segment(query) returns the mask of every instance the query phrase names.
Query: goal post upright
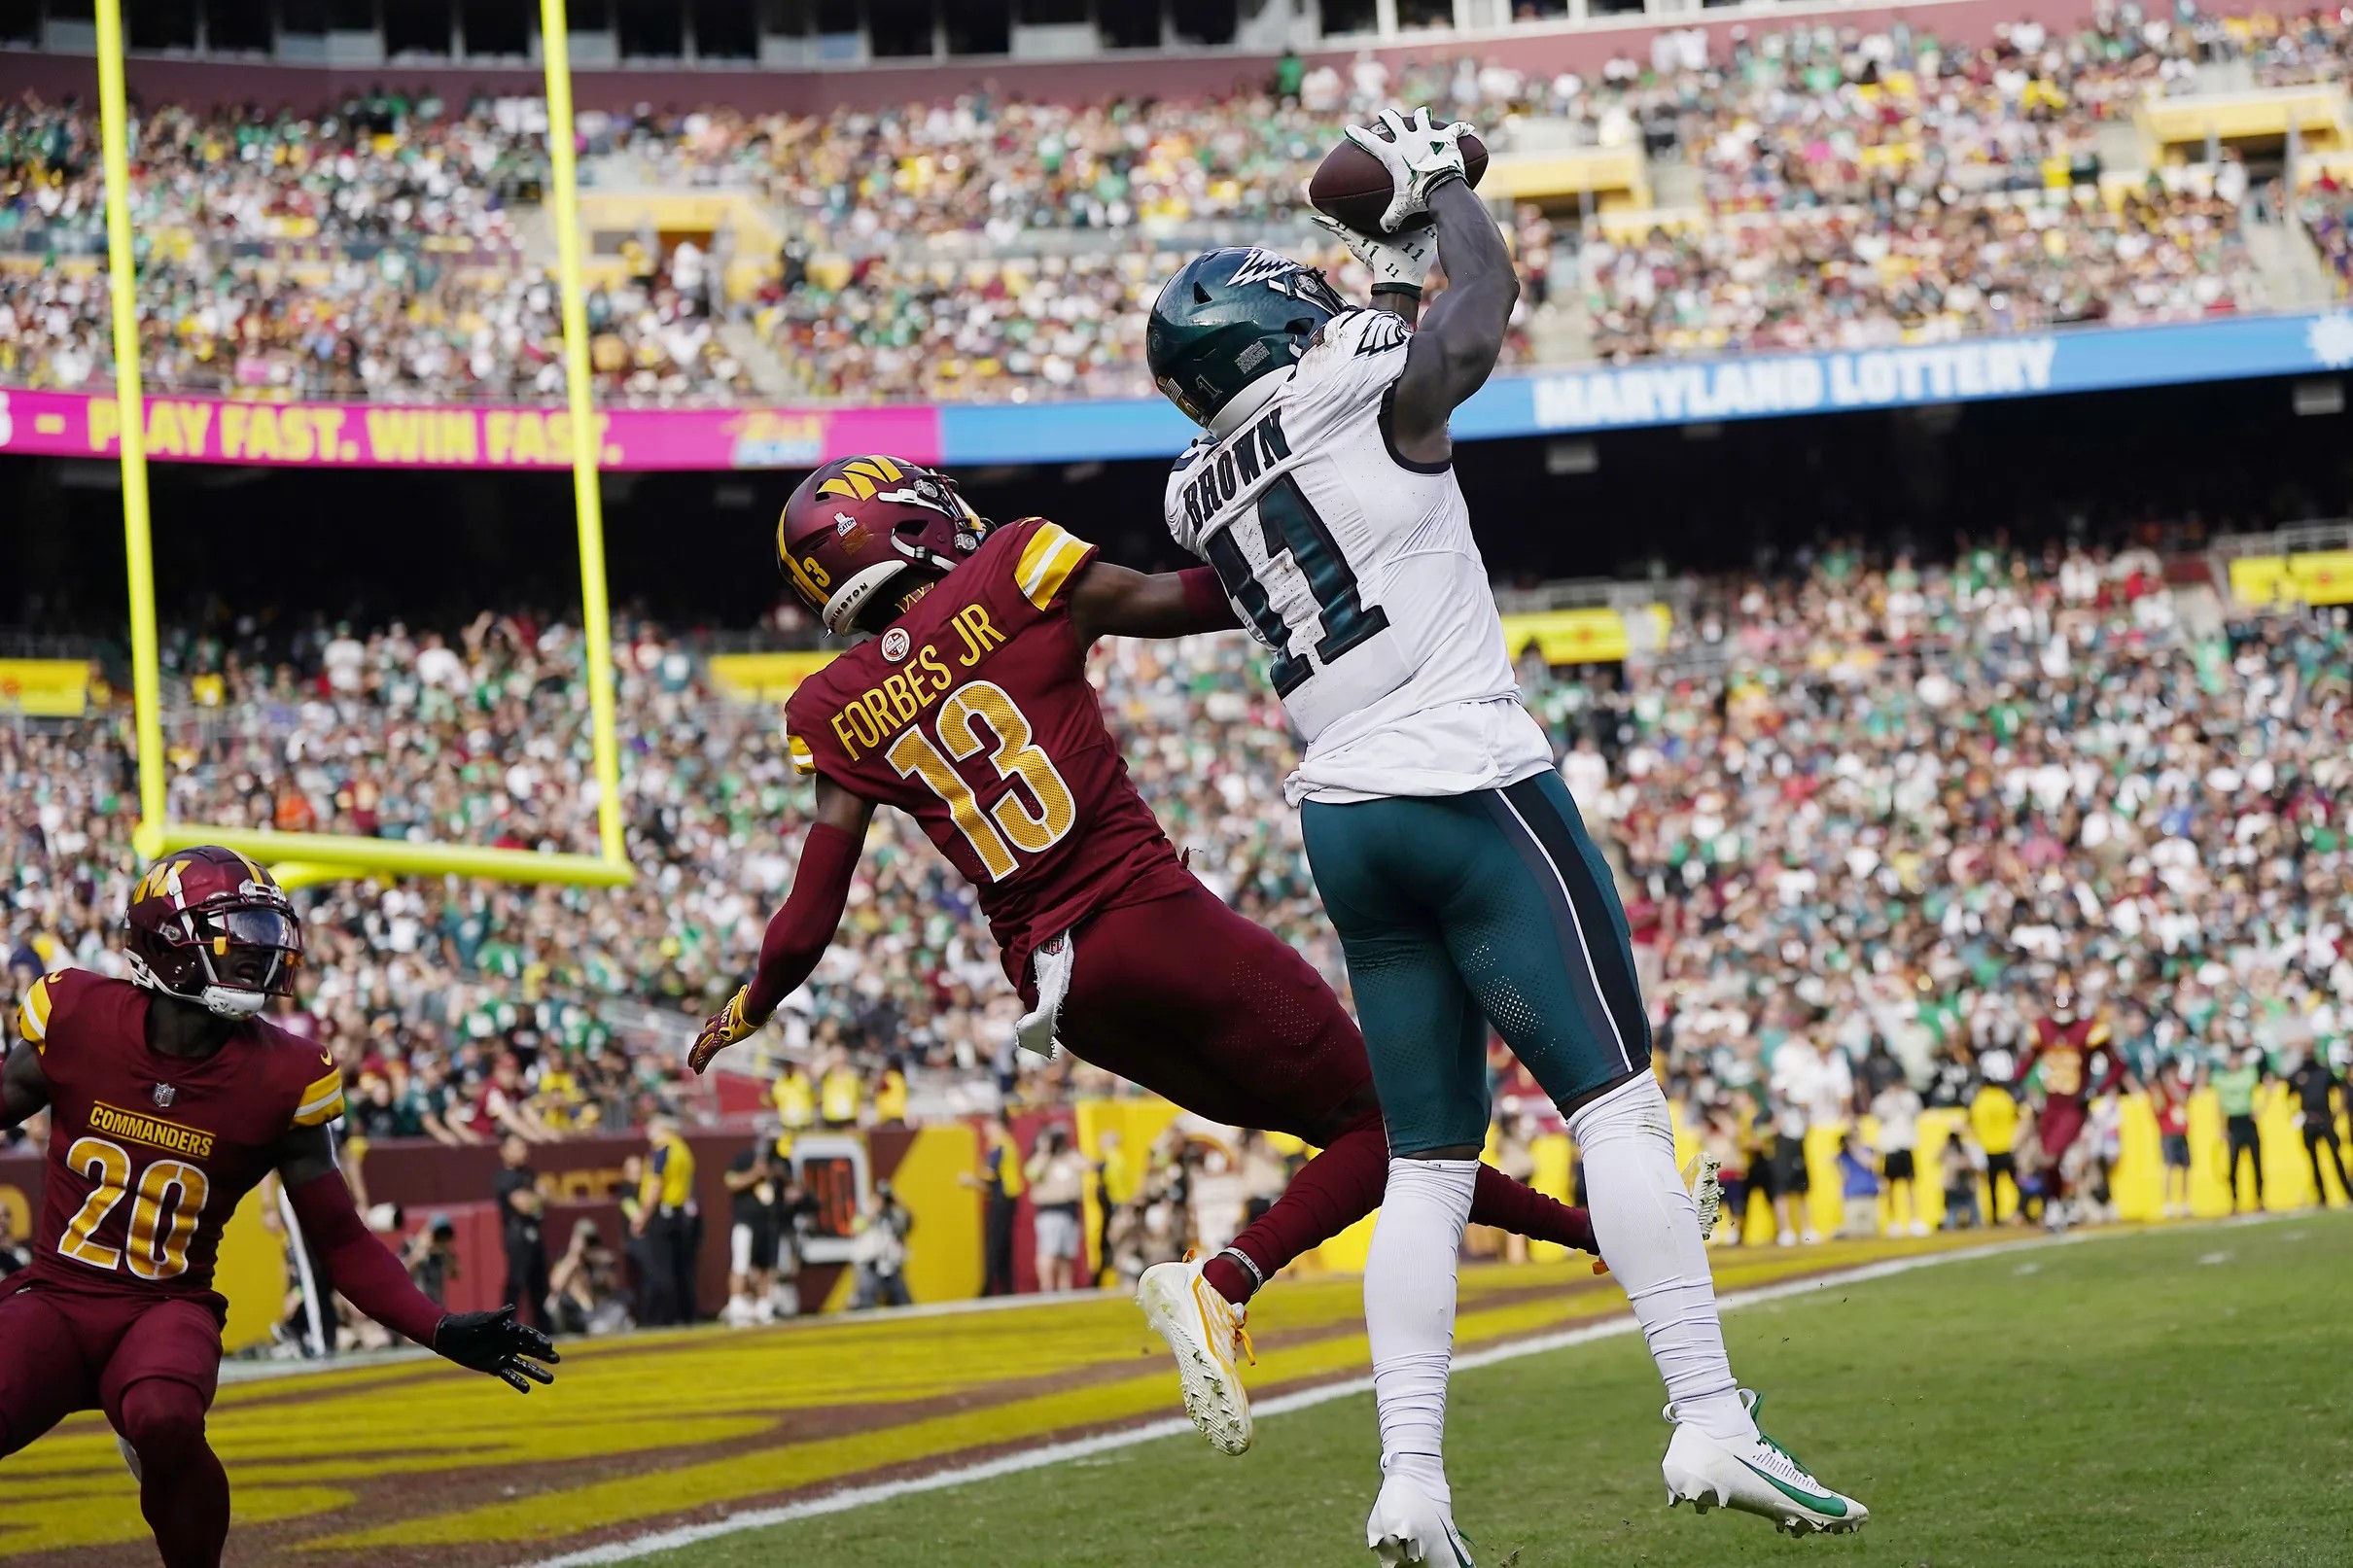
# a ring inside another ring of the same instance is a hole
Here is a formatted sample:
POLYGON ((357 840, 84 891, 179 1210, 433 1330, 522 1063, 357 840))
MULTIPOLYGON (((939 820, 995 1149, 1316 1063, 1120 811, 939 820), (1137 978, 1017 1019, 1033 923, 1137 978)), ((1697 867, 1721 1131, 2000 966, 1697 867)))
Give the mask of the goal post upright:
POLYGON ((140 363, 140 343, 129 194, 124 52, 121 0, 95 0, 95 22, 116 399, 121 413, 119 450, 126 553, 140 818, 133 844, 144 859, 159 854, 167 806, 160 714, 159 654, 140 363))
POLYGON ((601 854, 608 861, 624 861, 609 607, 599 472, 601 437, 592 410, 577 181, 576 134, 565 0, 541 0, 542 37, 548 128, 550 182, 558 254, 558 285, 581 576, 584 671, 589 694, 601 854))
POLYGON ((589 381, 571 87, 563 0, 542 0, 551 188, 558 232, 559 283, 581 580, 583 676, 587 685, 598 820, 598 854, 588 854, 170 822, 162 724, 160 664, 129 185, 129 156, 122 0, 94 0, 102 158, 128 594, 140 818, 133 834, 134 849, 146 860, 178 849, 215 843, 270 863, 289 886, 308 886, 349 878, 451 875, 516 883, 624 886, 635 881, 624 841, 608 588, 598 470, 601 453, 589 381))

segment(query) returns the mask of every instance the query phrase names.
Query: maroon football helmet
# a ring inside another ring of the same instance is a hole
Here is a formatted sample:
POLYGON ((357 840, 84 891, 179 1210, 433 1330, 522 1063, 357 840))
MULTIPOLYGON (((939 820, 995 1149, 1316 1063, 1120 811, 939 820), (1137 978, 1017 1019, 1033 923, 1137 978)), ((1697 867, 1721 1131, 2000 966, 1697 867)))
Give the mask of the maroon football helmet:
POLYGON ((125 916, 126 940, 134 982, 233 1020, 258 1014, 269 994, 287 994, 303 950, 301 927, 288 896, 263 866, 235 851, 208 846, 175 852, 152 863, 133 891, 125 916))
POLYGON ((836 460, 811 473, 795 490, 780 517, 777 545, 780 569, 804 602, 836 636, 855 630, 860 615, 911 565, 947 573, 977 547, 989 525, 972 510, 946 474, 878 454, 836 460))

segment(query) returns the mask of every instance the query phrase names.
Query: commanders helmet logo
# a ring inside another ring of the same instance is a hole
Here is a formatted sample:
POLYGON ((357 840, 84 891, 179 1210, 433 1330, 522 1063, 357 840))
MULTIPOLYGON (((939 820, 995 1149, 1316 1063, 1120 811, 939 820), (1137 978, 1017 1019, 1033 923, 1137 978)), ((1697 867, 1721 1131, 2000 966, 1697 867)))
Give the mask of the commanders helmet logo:
POLYGON ((846 465, 841 473, 825 481, 818 490, 818 497, 838 496, 859 500, 873 500, 885 483, 899 483, 906 476, 899 466, 887 457, 870 457, 857 460, 846 465))

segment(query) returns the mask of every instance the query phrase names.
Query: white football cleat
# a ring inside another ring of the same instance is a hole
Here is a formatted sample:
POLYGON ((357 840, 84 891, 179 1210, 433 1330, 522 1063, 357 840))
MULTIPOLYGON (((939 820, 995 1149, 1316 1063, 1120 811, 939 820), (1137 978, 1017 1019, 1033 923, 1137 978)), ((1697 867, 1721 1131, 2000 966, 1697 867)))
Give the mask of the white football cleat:
POLYGON ((1151 1327, 1167 1341, 1176 1359, 1186 1411, 1199 1431, 1219 1451, 1236 1456, 1247 1450, 1253 1438, 1249 1400, 1237 1364, 1237 1356, 1253 1359, 1245 1324, 1246 1310, 1229 1303, 1203 1278, 1203 1262, 1188 1259, 1180 1263, 1161 1263, 1142 1272, 1136 1297, 1151 1327))
POLYGON ((1393 1476, 1387 1478, 1367 1521, 1367 1543, 1383 1568, 1474 1568, 1468 1542, 1454 1524, 1449 1508, 1439 1505, 1409 1479, 1393 1476))
MULTIPOLYGON (((1869 1520, 1869 1511, 1861 1502, 1825 1486, 1781 1446, 1760 1432, 1755 1439, 1729 1441, 1713 1438, 1696 1426, 1678 1419, 1671 1404, 1664 1411, 1675 1430, 1662 1466, 1670 1507, 1688 1500, 1701 1515, 1719 1505, 1773 1519, 1777 1529, 1787 1534, 1852 1533, 1869 1520)), ((1753 1417, 1762 1400, 1750 1390, 1739 1391, 1753 1417)))

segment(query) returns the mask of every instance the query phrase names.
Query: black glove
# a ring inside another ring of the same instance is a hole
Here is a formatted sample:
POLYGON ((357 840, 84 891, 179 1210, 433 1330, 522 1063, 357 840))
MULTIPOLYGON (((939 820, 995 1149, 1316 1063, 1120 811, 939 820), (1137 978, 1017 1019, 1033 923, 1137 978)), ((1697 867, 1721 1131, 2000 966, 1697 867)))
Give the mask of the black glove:
POLYGON ((555 1375, 539 1363, 556 1364, 561 1358, 544 1332, 515 1322, 515 1307, 511 1304, 493 1311, 445 1314, 435 1332, 432 1348, 442 1357, 469 1369, 497 1376, 520 1393, 529 1393, 532 1381, 551 1385, 555 1375))

